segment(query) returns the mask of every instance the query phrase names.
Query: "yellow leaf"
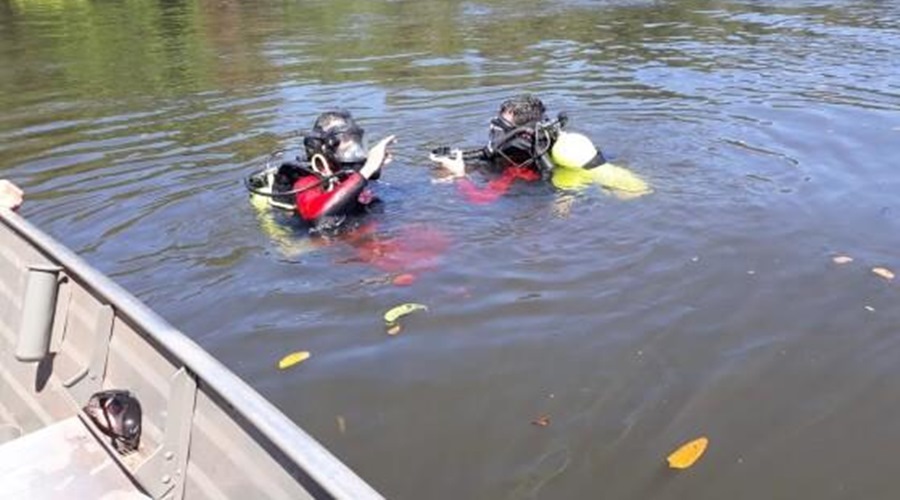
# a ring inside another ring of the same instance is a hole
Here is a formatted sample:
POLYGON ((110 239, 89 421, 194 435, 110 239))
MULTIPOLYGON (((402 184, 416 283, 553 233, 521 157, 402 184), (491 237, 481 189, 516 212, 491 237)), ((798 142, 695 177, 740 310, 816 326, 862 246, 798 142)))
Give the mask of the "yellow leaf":
POLYGON ((894 278, 895 276, 893 272, 886 268, 880 267, 876 267, 872 269, 873 273, 886 279, 890 280, 894 278))
POLYGON ((708 440, 706 437, 700 437, 683 445, 669 455, 667 459, 669 466, 676 469, 685 469, 690 467, 700 458, 707 448, 708 440))
POLYGON ((285 356, 280 360, 278 364, 278 368, 283 370, 291 367, 309 358, 312 355, 307 351, 298 351, 289 354, 285 356))
POLYGON ((384 314, 384 319, 386 323, 391 324, 397 321, 401 317, 419 310, 427 311, 428 309, 426 305, 415 303, 406 303, 393 307, 384 314))

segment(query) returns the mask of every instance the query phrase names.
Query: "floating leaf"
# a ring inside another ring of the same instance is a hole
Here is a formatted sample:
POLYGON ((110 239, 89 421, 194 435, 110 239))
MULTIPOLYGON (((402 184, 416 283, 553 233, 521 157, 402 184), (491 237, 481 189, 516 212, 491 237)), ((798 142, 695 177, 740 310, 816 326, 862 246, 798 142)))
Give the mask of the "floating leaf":
POLYGON ((283 370, 291 367, 307 359, 311 356, 310 352, 306 351, 298 351, 289 354, 285 356, 280 360, 278 364, 278 368, 283 370))
POLYGON ((894 273, 890 270, 886 268, 880 267, 876 267, 872 269, 873 273, 886 279, 891 280, 895 277, 894 273))
POLYGON ((338 415, 337 414, 336 419, 338 430, 340 434, 345 434, 346 432, 346 419, 342 415, 338 415))
POLYGON ((415 303, 405 303, 392 308, 384 314, 384 319, 389 325, 395 323, 400 318, 413 312, 421 310, 426 312, 428 309, 426 305, 415 303))
POLYGON ((411 285, 415 282, 416 278, 415 274, 406 273, 400 274, 394 277, 391 283, 396 286, 407 286, 411 285))
POLYGON ((534 425, 542 427, 546 427, 550 425, 550 419, 549 415, 542 415, 537 418, 531 422, 534 425))
POLYGON ((393 323, 388 325, 388 327, 386 331, 387 334, 393 336, 399 334, 402 329, 401 325, 398 323, 393 323))
POLYGON ((853 258, 849 256, 843 255, 838 255, 840 256, 836 256, 832 259, 834 263, 839 264, 845 264, 853 261, 853 258))
POLYGON ((708 444, 708 439, 705 437, 700 437, 683 445, 669 455, 667 459, 669 466, 676 469, 685 469, 690 467, 702 456, 706 449, 708 444))

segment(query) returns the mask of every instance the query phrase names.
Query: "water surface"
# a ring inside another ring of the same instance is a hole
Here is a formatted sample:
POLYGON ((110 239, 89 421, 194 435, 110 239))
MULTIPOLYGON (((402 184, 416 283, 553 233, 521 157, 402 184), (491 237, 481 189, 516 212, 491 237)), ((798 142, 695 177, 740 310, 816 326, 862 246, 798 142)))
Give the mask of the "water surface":
POLYGON ((590 498, 892 498, 900 400, 892 384, 900 373, 896 284, 871 274, 871 267, 899 268, 897 145, 900 141, 900 5, 881 1, 699 1, 337 1, 323 2, 0 0, 0 174, 22 184, 29 194, 22 213, 149 304, 258 389, 389 498, 590 498), (372 139, 397 133, 396 157, 378 187, 386 211, 371 218, 376 239, 423 240, 442 251, 409 288, 392 286, 389 279, 403 267, 359 260, 359 243, 310 241, 295 219, 253 210, 239 181, 275 148, 294 148, 319 111, 335 105, 351 109, 372 139), (575 195, 523 186, 491 205, 468 205, 452 185, 434 184, 425 153, 440 144, 479 145, 500 101, 523 90, 540 94, 552 112, 569 111, 571 124, 653 185, 653 195, 625 202, 595 188, 575 195), (701 434, 710 438, 708 454, 686 474, 666 471, 664 458, 676 446, 701 434), (399 336, 386 336, 380 315, 393 304, 414 300, 429 305, 429 312, 410 317, 399 336), (274 365, 284 353, 302 349, 314 353, 302 366, 280 373, 274 365), (831 262, 840 253, 856 259, 845 266, 831 262), (530 424, 546 414, 549 427, 530 424))

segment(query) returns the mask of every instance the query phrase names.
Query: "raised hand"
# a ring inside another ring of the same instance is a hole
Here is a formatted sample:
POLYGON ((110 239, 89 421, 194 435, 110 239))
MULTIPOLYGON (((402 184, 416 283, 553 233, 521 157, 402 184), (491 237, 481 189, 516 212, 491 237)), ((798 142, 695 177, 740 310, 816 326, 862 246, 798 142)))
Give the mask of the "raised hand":
POLYGON ((429 159, 448 171, 454 177, 461 177, 465 176, 465 164, 462 155, 462 151, 457 149, 453 157, 435 155, 434 153, 430 154, 429 159))
POLYGON ((396 143, 396 135, 390 135, 380 141, 369 150, 365 165, 360 170, 360 174, 368 179, 383 166, 389 163, 393 159, 392 154, 388 147, 396 143))

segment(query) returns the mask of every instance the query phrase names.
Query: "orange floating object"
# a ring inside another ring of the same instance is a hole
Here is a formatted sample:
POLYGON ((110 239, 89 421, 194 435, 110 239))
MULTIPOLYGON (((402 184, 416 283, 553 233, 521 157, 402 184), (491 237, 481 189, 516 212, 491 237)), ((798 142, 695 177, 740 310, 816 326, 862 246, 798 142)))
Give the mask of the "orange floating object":
POLYGON ((700 437, 683 445, 669 455, 667 459, 670 468, 679 469, 685 469, 691 467, 704 453, 708 445, 708 438, 704 437, 700 437))
POLYGON ((411 285, 415 282, 416 278, 415 274, 407 273, 403 273, 405 274, 400 274, 394 277, 391 283, 396 286, 407 286, 411 285))

